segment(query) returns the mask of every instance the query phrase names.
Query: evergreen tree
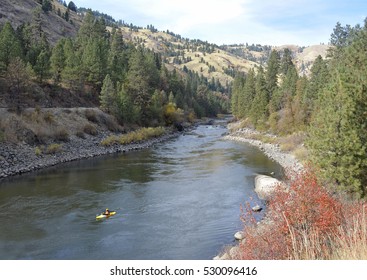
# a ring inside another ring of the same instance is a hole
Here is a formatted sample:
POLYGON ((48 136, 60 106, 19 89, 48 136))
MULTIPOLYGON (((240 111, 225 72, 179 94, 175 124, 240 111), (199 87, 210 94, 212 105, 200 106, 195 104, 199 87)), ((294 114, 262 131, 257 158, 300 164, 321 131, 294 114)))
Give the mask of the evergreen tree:
POLYGON ((251 105, 255 96, 256 92, 255 81, 255 73, 253 69, 251 69, 248 73, 246 77, 245 83, 243 89, 240 94, 238 98, 239 107, 238 110, 238 116, 241 118, 248 117, 250 114, 251 105))
POLYGON ((365 27, 354 42, 340 54, 343 54, 332 64, 337 66, 332 69, 329 83, 320 96, 318 108, 311 124, 310 133, 310 138, 308 144, 311 149, 313 156, 313 161, 318 165, 323 176, 335 182, 340 189, 348 193, 358 196, 363 196, 366 194, 367 176, 365 171, 367 167, 367 136, 366 132, 367 122, 366 114, 367 110, 367 81, 364 76, 367 70, 367 28, 365 27))
POLYGON ((55 47, 52 50, 52 54, 50 60, 51 73, 55 84, 58 84, 61 80, 61 78, 62 72, 65 66, 65 59, 64 48, 65 40, 63 39, 59 40, 55 47))
POLYGON ((75 50, 73 41, 70 39, 66 39, 64 46, 65 65, 61 74, 62 80, 67 83, 70 87, 74 88, 81 89, 82 85, 84 82, 84 77, 83 73, 81 69, 82 66, 81 59, 78 55, 75 50))
POLYGON ((110 113, 116 116, 118 115, 118 100, 116 92, 112 81, 109 74, 107 74, 103 82, 103 84, 100 95, 100 107, 108 113, 110 113))
POLYGON ((0 71, 2 70, 6 70, 6 69, 10 63, 11 60, 17 57, 23 58, 22 57, 22 50, 20 42, 17 37, 14 30, 9 22, 7 22, 2 29, 0 33, 0 71))
POLYGON ((284 52, 282 58, 280 62, 280 68, 279 70, 281 74, 285 75, 287 74, 290 67, 294 66, 293 62, 292 61, 292 55, 291 51, 287 48, 283 50, 285 51, 284 52))
POLYGON ((280 65, 279 64, 279 55, 277 51, 276 50, 272 50, 267 66, 266 77, 267 89, 269 97, 272 98, 272 96, 277 89, 278 87, 278 73, 280 65))
POLYGON ((287 75, 283 76, 283 80, 280 87, 279 86, 273 94, 270 101, 270 110, 273 112, 278 111, 285 107, 286 100, 287 101, 288 101, 295 95, 296 91, 296 84, 298 79, 298 75, 297 71, 293 63, 290 65, 288 65, 288 69, 286 74, 287 75))
POLYGON ((70 9, 72 11, 77 12, 77 7, 73 1, 70 1, 68 5, 68 9, 70 9))
POLYGON ((298 79, 296 87, 296 94, 293 100, 294 116, 294 121, 295 131, 304 131, 309 123, 309 120, 307 115, 307 111, 308 109, 307 104, 304 103, 304 97, 306 93, 306 91, 308 87, 308 79, 304 76, 298 79))
POLYGON ((251 105, 251 109, 250 114, 251 121, 255 126, 256 127, 264 128, 265 123, 268 118, 269 115, 268 110, 268 106, 269 100, 268 93, 266 89, 266 83, 264 71, 262 67, 260 65, 258 72, 256 76, 256 94, 253 101, 251 105))
POLYGON ((239 117, 239 98, 242 93, 245 81, 244 77, 238 73, 235 78, 233 84, 231 102, 231 106, 232 114, 237 117, 239 117))
POLYGON ((82 62, 83 71, 86 81, 90 82, 93 85, 98 89, 102 86, 103 80, 106 74, 107 66, 108 45, 105 39, 101 38, 97 39, 97 38, 90 39, 85 47, 82 57, 82 62))
POLYGON ((120 89, 118 93, 119 116, 119 120, 123 123, 132 124, 140 123, 141 119, 141 109, 139 106, 135 105, 133 101, 123 86, 119 86, 120 89))
POLYGON ((306 121, 308 124, 310 121, 310 119, 315 106, 314 103, 319 97, 323 89, 328 82, 329 74, 327 64, 325 60, 319 55, 314 62, 313 66, 311 68, 311 73, 308 85, 306 90, 303 96, 302 101, 305 107, 306 121))
POLYGON ((117 83, 118 81, 122 82, 127 72, 128 68, 128 63, 127 50, 125 49, 125 45, 123 39, 122 33, 120 29, 113 29, 111 39, 111 46, 108 55, 108 67, 111 78, 114 83, 117 83))
POLYGON ((50 68, 50 54, 46 51, 48 50, 41 50, 37 58, 36 63, 33 68, 34 71, 40 83, 42 83, 44 79, 48 77, 50 68))
POLYGON ((144 51, 140 46, 138 49, 133 52, 130 58, 129 63, 129 70, 127 76, 127 92, 133 102, 140 110, 142 114, 143 121, 147 120, 147 110, 150 100, 152 94, 152 90, 149 84, 149 79, 148 81, 149 74, 147 71, 146 62, 145 58, 144 51))
POLYGON ((52 11, 52 5, 50 0, 43 0, 42 3, 42 10, 46 13, 50 11, 52 11))

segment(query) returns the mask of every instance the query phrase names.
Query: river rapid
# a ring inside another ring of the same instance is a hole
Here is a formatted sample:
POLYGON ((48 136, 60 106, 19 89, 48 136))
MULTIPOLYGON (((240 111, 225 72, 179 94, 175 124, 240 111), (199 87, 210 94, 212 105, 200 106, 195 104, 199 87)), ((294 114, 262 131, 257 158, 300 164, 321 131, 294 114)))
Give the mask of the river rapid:
POLYGON ((201 125, 191 131, 177 137, 144 150, 106 156, 63 164, 32 173, 0 181, 0 259, 150 259, 154 260, 167 259, 179 260, 184 259, 212 259, 226 245, 234 245, 233 234, 242 228, 240 206, 247 201, 254 205, 264 203, 258 200, 253 190, 255 174, 274 174, 275 178, 281 175, 281 167, 269 159, 257 148, 245 143, 237 143, 222 139, 222 135, 228 131, 224 122, 217 121, 212 125, 201 125), (106 208, 117 211, 117 215, 98 221, 94 218, 106 208))

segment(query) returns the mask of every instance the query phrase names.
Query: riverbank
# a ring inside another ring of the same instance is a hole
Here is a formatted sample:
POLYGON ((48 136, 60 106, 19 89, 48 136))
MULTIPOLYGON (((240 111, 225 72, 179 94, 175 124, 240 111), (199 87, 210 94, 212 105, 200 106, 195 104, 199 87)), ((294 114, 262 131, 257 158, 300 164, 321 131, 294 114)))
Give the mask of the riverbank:
POLYGON ((271 159, 278 163, 286 170, 290 170, 298 172, 303 169, 303 164, 292 153, 285 151, 281 149, 281 145, 277 141, 277 136, 272 134, 259 132, 251 128, 242 128, 236 129, 237 123, 230 123, 227 128, 231 131, 229 135, 225 136, 224 139, 233 141, 242 142, 248 143, 260 149, 267 156, 271 159), (266 139, 273 143, 268 143, 257 139, 266 139))
MULTIPOLYGON (((282 150, 276 135, 260 132, 248 127, 243 128, 239 122, 228 124, 229 134, 223 137, 226 140, 247 143, 258 148, 268 157, 282 166, 285 171, 289 171, 297 173, 301 172, 304 168, 303 164, 297 159, 295 155, 287 151, 282 150), (266 142, 259 139, 266 139, 266 142)), ((279 181, 269 176, 259 175, 255 179, 254 186, 255 192, 257 192, 260 199, 264 199, 264 197, 270 197, 272 192, 275 191, 274 184, 283 184, 284 182, 279 181), (260 194, 256 189, 261 189, 262 192, 266 193, 266 196, 260 194), (260 179, 261 176, 266 177, 260 179)), ((214 258, 214 260, 218 260, 239 259, 241 244, 243 245, 245 241, 243 232, 238 232, 233 235, 239 244, 232 246, 227 246, 219 255, 214 258)), ((272 222, 265 213, 264 217, 256 226, 257 230, 261 232, 266 231, 268 226, 272 224, 272 222)))
POLYGON ((57 144, 58 151, 54 153, 38 153, 38 147, 24 143, 15 144, 7 143, 2 143, 0 146, 0 180, 12 176, 34 171, 53 166, 58 164, 110 154, 123 153, 130 151, 144 149, 167 140, 179 136, 180 132, 168 130, 164 135, 137 143, 125 145, 120 145, 116 144, 111 146, 105 146, 101 145, 102 140, 108 137, 111 133, 102 132, 95 136, 90 135, 86 135, 82 138, 75 136, 70 136, 68 141, 61 144, 57 144))

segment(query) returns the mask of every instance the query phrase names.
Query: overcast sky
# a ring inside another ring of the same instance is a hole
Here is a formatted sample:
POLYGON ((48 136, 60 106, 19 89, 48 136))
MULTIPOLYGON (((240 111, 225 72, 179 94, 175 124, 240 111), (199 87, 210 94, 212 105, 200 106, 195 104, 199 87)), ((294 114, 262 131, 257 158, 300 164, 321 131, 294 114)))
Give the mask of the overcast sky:
POLYGON ((353 26, 358 23, 363 25, 367 14, 367 0, 361 0, 238 0, 104 0, 72 0, 79 7, 90 8, 111 15, 117 20, 121 19, 128 23, 132 23, 139 26, 145 27, 149 24, 153 24, 158 30, 169 30, 186 38, 206 40, 211 43, 221 44, 242 43, 257 43, 271 45, 296 44, 302 46, 307 46, 322 43, 328 43, 332 31, 338 21, 343 25, 349 24, 353 26))

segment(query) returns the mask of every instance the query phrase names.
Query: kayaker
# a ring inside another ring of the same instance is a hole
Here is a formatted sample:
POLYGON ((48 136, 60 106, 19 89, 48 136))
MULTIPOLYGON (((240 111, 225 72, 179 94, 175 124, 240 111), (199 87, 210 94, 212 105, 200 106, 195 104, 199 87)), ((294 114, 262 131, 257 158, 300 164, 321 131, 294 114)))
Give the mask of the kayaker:
POLYGON ((104 213, 102 214, 107 216, 111 214, 110 213, 109 209, 106 209, 104 213))

